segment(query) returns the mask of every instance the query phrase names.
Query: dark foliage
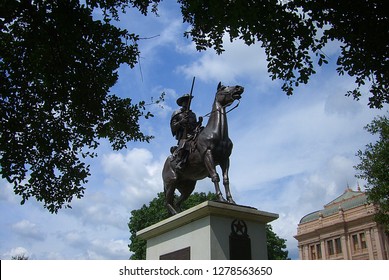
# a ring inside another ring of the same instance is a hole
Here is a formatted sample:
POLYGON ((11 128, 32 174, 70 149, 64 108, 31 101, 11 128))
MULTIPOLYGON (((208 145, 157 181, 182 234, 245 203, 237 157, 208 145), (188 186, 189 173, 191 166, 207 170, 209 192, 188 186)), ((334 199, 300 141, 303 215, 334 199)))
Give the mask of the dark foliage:
MULTIPOLYGON (((1 176, 14 184, 14 192, 22 197, 22 204, 31 197, 43 202, 45 207, 54 214, 63 206, 69 207, 73 197, 83 197, 85 180, 89 175, 89 167, 82 159, 95 156, 94 150, 98 147, 100 138, 108 138, 114 149, 124 148, 129 141, 148 141, 152 138, 140 132, 139 122, 140 117, 150 117, 150 113, 145 113, 145 103, 132 104, 131 99, 122 99, 109 93, 109 89, 114 85, 118 78, 117 70, 121 64, 127 64, 132 68, 137 62, 138 53, 137 43, 138 37, 110 24, 108 14, 104 22, 92 18, 92 7, 103 1, 91 1, 89 6, 82 5, 77 1, 40 0, 36 1, 8 1, 1 2, 0 11, 0 108, 1 115, 0 154, 1 176)), ((123 1, 109 1, 113 5, 123 1)))
POLYGON ((377 206, 377 212, 375 215, 375 220, 384 227, 389 234, 389 120, 387 116, 376 117, 369 125, 364 128, 373 135, 378 135, 378 140, 374 143, 369 143, 364 151, 359 150, 357 154, 361 162, 355 167, 358 172, 357 177, 367 180, 366 190, 369 201, 377 206))
POLYGON ((388 1, 380 0, 298 0, 290 1, 268 0, 234 0, 206 1, 180 0, 184 20, 192 26, 185 36, 191 37, 196 44, 198 51, 213 47, 218 54, 223 52, 223 38, 227 33, 231 41, 238 38, 243 40, 248 45, 259 43, 265 48, 268 64, 268 71, 273 79, 279 79, 284 81, 282 88, 288 95, 293 94, 294 88, 307 83, 311 75, 315 73, 314 67, 315 63, 319 66, 327 62, 327 57, 323 50, 327 43, 334 40, 340 41, 341 47, 341 53, 337 60, 338 66, 337 70, 340 75, 347 74, 354 77, 357 87, 347 93, 357 99, 361 96, 360 87, 366 83, 370 89, 371 95, 369 105, 380 109, 384 103, 389 103, 388 83, 389 69, 389 15, 387 11, 389 7, 388 1))

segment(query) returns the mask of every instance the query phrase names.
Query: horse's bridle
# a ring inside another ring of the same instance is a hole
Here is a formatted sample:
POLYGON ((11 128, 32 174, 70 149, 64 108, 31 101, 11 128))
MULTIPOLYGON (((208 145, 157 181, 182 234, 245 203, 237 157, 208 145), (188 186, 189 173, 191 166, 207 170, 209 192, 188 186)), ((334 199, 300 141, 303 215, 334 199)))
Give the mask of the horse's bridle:
MULTIPOLYGON (((232 102, 222 106, 224 108, 225 108, 229 106, 234 103, 235 100, 239 101, 238 102, 236 105, 224 113, 225 114, 227 114, 238 107, 240 103, 240 99, 234 99, 232 102)), ((212 111, 208 113, 201 117, 208 117, 214 112, 218 111, 218 109, 214 110, 212 110, 212 111)), ((219 92, 218 90, 217 94, 224 95, 226 95, 230 93, 226 92, 219 93, 219 92)))

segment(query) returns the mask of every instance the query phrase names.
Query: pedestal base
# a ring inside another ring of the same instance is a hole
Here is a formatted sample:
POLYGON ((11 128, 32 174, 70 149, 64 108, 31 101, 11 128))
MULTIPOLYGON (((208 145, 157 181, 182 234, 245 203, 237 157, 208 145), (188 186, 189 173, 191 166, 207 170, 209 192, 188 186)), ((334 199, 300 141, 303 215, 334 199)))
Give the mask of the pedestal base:
POLYGON ((169 259, 217 260, 237 259, 267 259, 266 232, 265 228, 266 224, 278 218, 278 214, 270 213, 258 210, 254 208, 211 201, 207 201, 142 230, 136 234, 141 238, 147 240, 146 260, 169 259))

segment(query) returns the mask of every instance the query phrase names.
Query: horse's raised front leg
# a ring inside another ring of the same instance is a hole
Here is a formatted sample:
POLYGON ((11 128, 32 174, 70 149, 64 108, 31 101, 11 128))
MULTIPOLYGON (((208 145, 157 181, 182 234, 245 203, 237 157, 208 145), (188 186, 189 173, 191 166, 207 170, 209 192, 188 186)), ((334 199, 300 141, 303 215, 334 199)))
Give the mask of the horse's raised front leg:
POLYGON ((195 189, 196 181, 190 180, 185 180, 187 181, 182 181, 180 182, 178 187, 177 188, 181 194, 181 196, 180 196, 175 204, 175 209, 180 212, 181 212, 181 203, 188 199, 191 194, 194 190, 195 189))
POLYGON ((212 182, 214 183, 216 195, 218 200, 221 201, 225 202, 226 201, 223 197, 222 193, 221 193, 219 184, 220 180, 219 176, 216 170, 216 168, 212 154, 211 150, 207 150, 205 154, 204 161, 206 167, 211 177, 212 182))
POLYGON ((228 202, 234 204, 236 204, 232 197, 229 184, 229 171, 230 161, 228 157, 220 166, 221 166, 223 177, 223 184, 225 188, 226 196, 228 202))

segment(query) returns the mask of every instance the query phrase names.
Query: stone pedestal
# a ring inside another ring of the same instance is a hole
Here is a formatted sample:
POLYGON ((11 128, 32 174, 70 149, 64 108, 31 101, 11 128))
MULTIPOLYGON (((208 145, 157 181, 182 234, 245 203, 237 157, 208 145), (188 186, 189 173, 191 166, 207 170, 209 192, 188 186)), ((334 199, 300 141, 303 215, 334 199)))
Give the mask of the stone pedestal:
POLYGON ((216 260, 241 259, 267 259, 266 232, 265 228, 266 224, 278 218, 278 214, 270 213, 258 210, 254 208, 211 201, 207 201, 142 230, 136 234, 141 238, 147 240, 147 247, 146 256, 147 260, 169 259, 216 260))

